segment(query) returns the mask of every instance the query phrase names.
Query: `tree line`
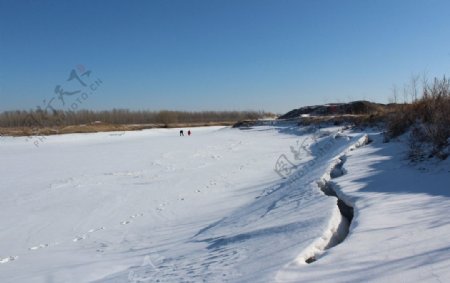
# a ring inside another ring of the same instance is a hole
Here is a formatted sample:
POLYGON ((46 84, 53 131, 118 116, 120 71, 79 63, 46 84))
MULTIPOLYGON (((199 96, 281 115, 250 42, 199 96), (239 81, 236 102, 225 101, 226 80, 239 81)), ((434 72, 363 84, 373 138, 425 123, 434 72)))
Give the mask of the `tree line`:
POLYGON ((46 127, 56 127, 96 123, 117 124, 158 124, 167 125, 181 123, 207 123, 230 122, 245 120, 252 120, 259 119, 273 114, 262 111, 198 111, 194 112, 184 111, 172 111, 168 110, 156 111, 134 111, 123 109, 115 109, 108 111, 97 111, 87 110, 71 111, 55 110, 50 112, 41 110, 18 111, 7 111, 0 113, 0 127, 33 127, 37 128, 46 127))

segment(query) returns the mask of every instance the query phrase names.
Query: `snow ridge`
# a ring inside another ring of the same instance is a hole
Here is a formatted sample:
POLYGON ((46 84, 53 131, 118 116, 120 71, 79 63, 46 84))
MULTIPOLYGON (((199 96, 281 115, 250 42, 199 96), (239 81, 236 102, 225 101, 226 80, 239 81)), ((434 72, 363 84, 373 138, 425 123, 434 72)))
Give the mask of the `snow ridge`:
POLYGON ((318 186, 325 195, 337 198, 337 206, 329 222, 328 227, 322 236, 311 244, 308 248, 297 257, 295 261, 301 264, 309 264, 316 261, 321 256, 325 250, 329 249, 339 244, 344 241, 348 234, 350 225, 353 218, 353 204, 345 198, 342 194, 338 195, 335 185, 332 181, 332 179, 337 178, 345 174, 345 170, 343 166, 346 160, 346 152, 354 150, 369 143, 368 135, 364 135, 349 147, 337 158, 333 160, 329 169, 317 183, 318 186))

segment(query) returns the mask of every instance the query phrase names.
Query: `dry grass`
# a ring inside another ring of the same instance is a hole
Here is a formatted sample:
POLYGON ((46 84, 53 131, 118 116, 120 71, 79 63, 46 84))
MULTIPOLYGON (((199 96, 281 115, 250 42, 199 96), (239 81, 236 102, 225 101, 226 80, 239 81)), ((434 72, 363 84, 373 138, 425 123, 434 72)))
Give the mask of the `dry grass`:
POLYGON ((233 122, 220 122, 198 123, 175 123, 166 125, 164 124, 135 124, 127 125, 105 124, 101 123, 91 124, 74 125, 61 127, 44 127, 40 128, 24 127, 4 127, 0 128, 0 135, 7 136, 41 136, 61 134, 80 133, 88 133, 121 131, 135 131, 154 128, 189 128, 207 126, 231 126, 236 122, 232 121, 233 122))
POLYGON ((389 113, 387 127, 388 138, 396 137, 410 130, 410 157, 413 159, 422 159, 423 155, 434 156, 443 159, 447 158, 448 154, 447 150, 449 146, 450 130, 450 81, 444 77, 443 79, 435 79, 433 84, 425 84, 422 98, 410 104, 402 105, 396 111, 389 113), (430 152, 426 152, 427 145, 431 148, 430 152))

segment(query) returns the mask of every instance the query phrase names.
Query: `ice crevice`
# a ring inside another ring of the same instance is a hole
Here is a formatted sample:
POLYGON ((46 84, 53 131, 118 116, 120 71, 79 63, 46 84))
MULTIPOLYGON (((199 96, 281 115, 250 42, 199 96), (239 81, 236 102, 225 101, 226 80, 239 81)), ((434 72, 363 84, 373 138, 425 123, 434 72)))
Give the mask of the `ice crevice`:
POLYGON ((343 242, 349 234, 349 230, 354 214, 354 208, 352 203, 343 195, 341 190, 338 190, 337 186, 333 179, 337 178, 346 174, 345 168, 342 167, 346 161, 346 155, 348 151, 352 151, 355 149, 370 143, 369 135, 363 135, 361 138, 347 149, 331 162, 329 169, 320 179, 317 183, 319 189, 326 195, 337 199, 335 211, 333 213, 327 228, 323 235, 312 243, 304 252, 297 257, 296 262, 309 264, 315 262, 323 255, 324 251, 336 246, 343 242))

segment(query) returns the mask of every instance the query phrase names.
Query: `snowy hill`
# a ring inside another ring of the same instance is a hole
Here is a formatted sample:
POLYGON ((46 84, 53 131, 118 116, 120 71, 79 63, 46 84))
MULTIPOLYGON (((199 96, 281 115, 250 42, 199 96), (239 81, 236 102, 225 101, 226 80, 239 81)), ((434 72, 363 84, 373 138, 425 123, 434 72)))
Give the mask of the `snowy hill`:
POLYGON ((354 101, 347 103, 336 103, 321 105, 307 106, 301 107, 297 109, 292 110, 281 116, 277 119, 293 119, 301 117, 305 115, 310 116, 338 115, 349 114, 372 114, 376 112, 389 107, 389 105, 380 104, 367 101, 354 101))

